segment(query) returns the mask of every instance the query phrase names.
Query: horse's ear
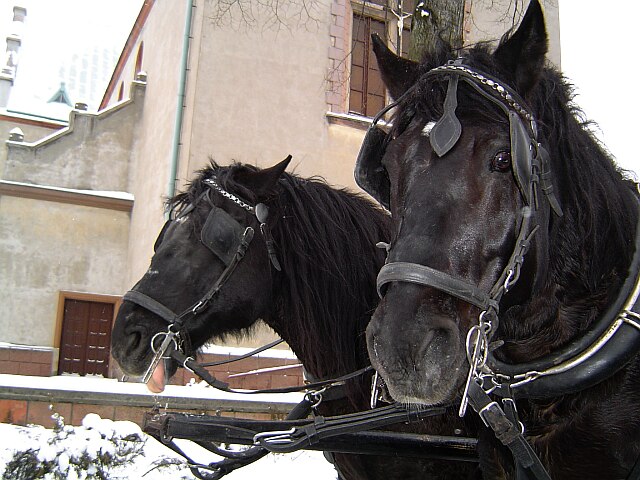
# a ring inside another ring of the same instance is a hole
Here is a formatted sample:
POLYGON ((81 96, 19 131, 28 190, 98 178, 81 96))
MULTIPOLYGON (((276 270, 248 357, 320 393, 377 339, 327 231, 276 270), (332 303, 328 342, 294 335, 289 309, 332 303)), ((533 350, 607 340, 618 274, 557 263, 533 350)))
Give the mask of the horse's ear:
POLYGON ((498 64, 512 74, 515 81, 514 88, 525 98, 537 83, 541 75, 544 66, 545 58, 548 48, 548 41, 543 12, 539 0, 532 0, 517 30, 512 34, 504 37, 494 54, 498 64))
POLYGON ((273 189, 279 179, 285 171, 293 156, 288 155, 284 160, 270 167, 263 169, 254 171, 250 170, 244 170, 238 171, 235 177, 236 181, 249 189, 259 198, 267 196, 273 189))
POLYGON ((393 98, 397 99, 409 89, 414 84, 418 77, 418 63, 399 57, 388 48, 383 41, 377 34, 372 34, 372 40, 373 50, 375 54, 382 77, 384 83, 393 98))

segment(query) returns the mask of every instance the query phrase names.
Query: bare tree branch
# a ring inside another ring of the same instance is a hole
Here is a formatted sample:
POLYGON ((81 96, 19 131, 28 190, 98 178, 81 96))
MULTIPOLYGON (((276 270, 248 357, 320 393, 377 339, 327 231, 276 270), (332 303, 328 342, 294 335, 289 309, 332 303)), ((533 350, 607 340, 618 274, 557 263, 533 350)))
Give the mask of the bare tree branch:
POLYGON ((211 6, 209 18, 216 27, 229 26, 239 29, 279 30, 283 29, 290 30, 294 28, 308 28, 317 27, 319 23, 322 0, 208 0, 211 6))

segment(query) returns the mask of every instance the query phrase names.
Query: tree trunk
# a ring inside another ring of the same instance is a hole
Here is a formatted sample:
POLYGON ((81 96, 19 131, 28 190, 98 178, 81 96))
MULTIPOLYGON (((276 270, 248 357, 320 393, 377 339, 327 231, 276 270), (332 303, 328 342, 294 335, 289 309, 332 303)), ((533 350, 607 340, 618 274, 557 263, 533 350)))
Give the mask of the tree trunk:
POLYGON ((412 19, 411 43, 408 57, 416 61, 420 61, 425 53, 434 50, 438 41, 443 41, 455 48, 461 47, 463 42, 463 27, 465 0, 419 0, 416 5, 412 19))

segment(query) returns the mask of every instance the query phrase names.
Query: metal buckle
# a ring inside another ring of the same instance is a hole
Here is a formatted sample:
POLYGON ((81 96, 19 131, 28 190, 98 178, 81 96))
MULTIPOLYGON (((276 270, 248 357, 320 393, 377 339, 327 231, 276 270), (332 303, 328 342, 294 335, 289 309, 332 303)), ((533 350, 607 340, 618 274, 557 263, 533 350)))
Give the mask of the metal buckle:
POLYGON ((491 428, 489 424, 487 419, 485 418, 485 414, 490 411, 496 408, 500 410, 498 403, 496 401, 492 401, 492 402, 488 404, 477 412, 479 417, 480 417, 483 422, 487 427, 491 428))
POLYGON ((376 408, 377 404, 378 397, 379 383, 379 373, 376 371, 372 379, 371 395, 370 400, 370 405, 371 409, 372 409, 376 408))
POLYGON ((269 444, 283 445, 284 444, 292 443, 294 441, 291 437, 296 431, 296 427, 292 427, 292 428, 288 430, 278 431, 262 432, 254 435, 253 439, 254 445, 269 444))

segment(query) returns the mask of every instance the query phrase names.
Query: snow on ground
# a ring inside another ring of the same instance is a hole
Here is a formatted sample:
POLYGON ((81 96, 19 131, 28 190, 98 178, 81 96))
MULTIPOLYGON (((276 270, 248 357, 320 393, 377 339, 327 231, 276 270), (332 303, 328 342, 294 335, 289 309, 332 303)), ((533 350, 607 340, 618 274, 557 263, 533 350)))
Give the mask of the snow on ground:
MULTIPOLYGON (((104 439, 115 433, 121 437, 134 433, 144 439, 144 455, 138 457, 133 465, 110 469, 108 473, 110 479, 139 479, 143 480, 196 479, 185 465, 155 468, 160 461, 169 459, 184 460, 159 442, 143 433, 134 422, 101 419, 97 414, 88 414, 81 427, 65 426, 64 440, 51 444, 51 440, 56 437, 54 430, 38 426, 26 427, 0 423, 0 477, 3 478, 7 464, 16 452, 31 448, 39 450, 38 458, 46 460, 61 457, 64 464, 76 453, 84 450, 94 458, 100 450, 113 449, 114 444, 108 445, 104 439), (54 445, 64 445, 61 449, 54 450, 54 445)), ((28 388, 34 392, 41 391, 76 394, 81 396, 85 392, 114 396, 123 395, 130 397, 150 397, 159 405, 172 398, 200 398, 219 402, 230 401, 268 403, 274 406, 280 405, 288 410, 300 401, 302 393, 243 395, 222 392, 197 383, 189 386, 168 385, 164 394, 151 395, 144 384, 121 382, 100 377, 81 377, 73 375, 49 377, 35 377, 0 374, 0 388, 15 389, 28 388)), ((230 480, 280 479, 331 480, 338 478, 333 466, 325 460, 321 452, 302 451, 290 454, 272 454, 225 476, 230 480)), ((217 456, 188 441, 180 441, 180 448, 190 454, 195 461, 206 463, 222 459, 217 456)), ((58 477, 70 480, 76 478, 71 474, 58 477)), ((50 475, 38 478, 52 480, 56 477, 50 475)))
MULTIPOLYGON (((0 475, 4 474, 8 463, 16 452, 26 450, 30 448, 39 449, 38 460, 56 459, 57 468, 68 468, 70 459, 85 451, 91 456, 97 456, 98 452, 114 448, 104 438, 114 434, 123 437, 136 433, 145 441, 142 456, 138 456, 134 464, 109 469, 108 474, 110 479, 140 479, 149 480, 180 479, 195 479, 185 464, 164 466, 157 469, 158 462, 174 459, 183 459, 159 442, 143 433, 136 424, 126 421, 113 421, 101 418, 95 414, 88 414, 80 427, 64 427, 65 439, 55 443, 50 443, 55 434, 53 430, 37 426, 24 427, 0 423, 0 475)), ((274 478, 287 479, 325 480, 337 478, 335 470, 324 458, 321 452, 300 451, 292 454, 271 454, 255 463, 236 470, 228 475, 229 480, 270 479, 274 478)), ((193 456, 194 460, 207 463, 221 458, 187 441, 181 441, 180 447, 193 456)), ((69 470, 62 478, 87 478, 82 473, 76 477, 74 471, 69 470)), ((51 474, 41 477, 46 480, 56 478, 51 474)))

